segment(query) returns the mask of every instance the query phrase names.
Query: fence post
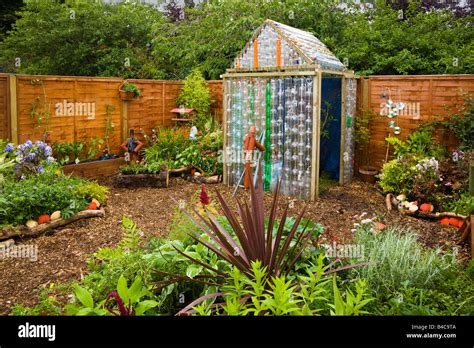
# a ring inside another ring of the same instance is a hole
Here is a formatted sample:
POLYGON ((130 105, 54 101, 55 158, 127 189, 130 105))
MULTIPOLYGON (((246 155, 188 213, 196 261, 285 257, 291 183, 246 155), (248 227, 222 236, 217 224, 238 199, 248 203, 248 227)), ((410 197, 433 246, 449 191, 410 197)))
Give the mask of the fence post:
POLYGON ((122 139, 121 141, 128 138, 128 103, 126 100, 122 100, 121 102, 122 120, 121 119, 122 127, 122 139))
POLYGON ((18 133, 18 122, 17 99, 17 80, 15 75, 11 74, 8 79, 9 83, 9 93, 10 101, 9 99, 10 109, 10 123, 11 142, 18 144, 19 140, 18 133))

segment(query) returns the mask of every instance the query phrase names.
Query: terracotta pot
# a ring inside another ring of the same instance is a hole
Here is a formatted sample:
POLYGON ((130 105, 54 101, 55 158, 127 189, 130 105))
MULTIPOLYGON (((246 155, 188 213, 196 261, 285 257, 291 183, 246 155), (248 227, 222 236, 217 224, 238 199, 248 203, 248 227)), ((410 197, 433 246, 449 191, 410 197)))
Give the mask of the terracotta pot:
POLYGON ((361 180, 368 183, 375 183, 376 179, 375 177, 378 173, 378 169, 374 167, 370 166, 363 166, 359 167, 359 172, 361 180))

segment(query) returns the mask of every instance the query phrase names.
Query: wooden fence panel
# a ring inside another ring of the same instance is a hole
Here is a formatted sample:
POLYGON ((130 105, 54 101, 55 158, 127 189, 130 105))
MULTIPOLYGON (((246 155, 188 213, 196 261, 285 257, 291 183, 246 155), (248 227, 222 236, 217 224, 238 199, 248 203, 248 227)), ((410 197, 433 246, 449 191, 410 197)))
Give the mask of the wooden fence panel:
POLYGON ((11 137, 9 123, 9 90, 8 92, 9 86, 9 82, 8 75, 4 74, 0 74, 0 139, 10 139, 11 137))
MULTIPOLYGON (((410 133, 421 124, 444 118, 451 112, 456 110, 464 100, 459 92, 463 91, 474 94, 474 75, 433 75, 431 76, 372 76, 368 78, 367 91, 359 90, 359 97, 368 94, 368 107, 374 113, 370 123, 371 139, 370 143, 372 166, 381 167, 385 161, 387 146, 385 139, 390 134, 387 124, 389 120, 386 116, 379 115, 388 99, 391 99, 394 103, 401 102, 405 103, 405 108, 401 114, 394 119, 401 128, 401 134, 397 136, 404 141, 410 133)), ((448 145, 454 145, 452 136, 441 140, 447 142, 448 145)), ((361 110, 364 103, 360 100, 361 110)), ((361 81, 358 86, 364 88, 361 81)))
MULTIPOLYGON (((137 134, 140 128, 149 134, 152 128, 167 127, 171 127, 177 125, 172 119, 178 116, 170 111, 177 107, 176 101, 182 88, 183 84, 181 81, 136 80, 130 80, 128 81, 135 84, 142 90, 142 96, 135 100, 128 102, 128 128, 134 128, 137 134)), ((223 92, 222 81, 208 81, 208 85, 210 89, 212 101, 211 112, 218 120, 222 121, 222 94, 223 92)), ((139 139, 143 140, 139 134, 139 139)))
POLYGON ((109 143, 112 151, 117 152, 121 136, 121 104, 118 94, 118 89, 121 83, 122 79, 109 79, 78 77, 65 77, 17 75, 18 133, 20 143, 30 139, 35 140, 40 138, 45 130, 49 133, 51 142, 64 142, 87 141, 95 137, 104 137, 106 133, 106 110, 110 109, 110 124, 112 128, 109 132, 109 143))

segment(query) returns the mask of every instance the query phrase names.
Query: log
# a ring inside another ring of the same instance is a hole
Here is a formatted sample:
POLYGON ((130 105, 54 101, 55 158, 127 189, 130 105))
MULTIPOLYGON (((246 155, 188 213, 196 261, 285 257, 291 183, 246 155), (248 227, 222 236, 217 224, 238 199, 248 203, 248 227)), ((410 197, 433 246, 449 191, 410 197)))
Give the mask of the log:
POLYGON ((0 240, 2 240, 14 237, 32 237, 37 236, 48 231, 71 223, 81 219, 96 217, 104 217, 106 212, 102 209, 98 210, 87 210, 81 211, 74 215, 68 218, 64 219, 60 219, 49 222, 30 228, 26 226, 22 226, 4 229, 0 230, 0 240))
POLYGON ((169 173, 174 175, 177 174, 181 174, 186 173, 190 171, 191 171, 192 167, 190 166, 186 166, 188 167, 184 167, 176 169, 169 170, 169 173))
POLYGON ((169 184, 169 171, 163 166, 159 174, 154 174, 118 174, 115 181, 115 185, 118 187, 150 187, 167 188, 169 184))
POLYGON ((387 194, 386 197, 386 202, 387 210, 390 211, 392 210, 392 196, 391 194, 387 194))
POLYGON ((449 212, 435 213, 426 213, 418 211, 414 212, 406 211, 401 211, 403 214, 415 217, 427 219, 431 220, 435 220, 447 217, 450 217, 462 219, 466 219, 466 216, 454 213, 449 212))
POLYGON ((221 175, 216 175, 214 176, 207 177, 199 176, 188 176, 187 179, 188 180, 195 183, 202 184, 217 184, 221 182, 221 175))

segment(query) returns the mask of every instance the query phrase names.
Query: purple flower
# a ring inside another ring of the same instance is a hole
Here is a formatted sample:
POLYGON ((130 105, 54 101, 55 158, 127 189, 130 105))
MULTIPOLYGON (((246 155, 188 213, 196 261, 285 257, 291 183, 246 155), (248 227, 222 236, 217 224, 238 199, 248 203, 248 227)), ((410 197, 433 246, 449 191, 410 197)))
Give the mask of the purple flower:
POLYGON ((29 153, 26 157, 26 161, 29 161, 30 162, 34 160, 37 154, 36 152, 33 152, 29 153))
POLYGON ((11 143, 7 144, 7 145, 4 150, 5 153, 10 153, 14 151, 14 147, 12 143, 11 143))
POLYGON ((46 163, 49 165, 53 163, 54 163, 55 160, 52 156, 48 156, 47 160, 46 158, 46 163))
POLYGON ((12 168, 16 171, 18 171, 20 168, 20 166, 21 165, 17 164, 12 168))
POLYGON ((28 148, 33 147, 33 144, 31 140, 27 140, 24 144, 26 148, 28 148))
POLYGON ((48 157, 52 155, 52 148, 50 146, 46 146, 44 149, 44 156, 48 157))
POLYGON ((40 164, 37 168, 37 172, 41 174, 42 172, 43 174, 44 170, 42 166, 40 164))

